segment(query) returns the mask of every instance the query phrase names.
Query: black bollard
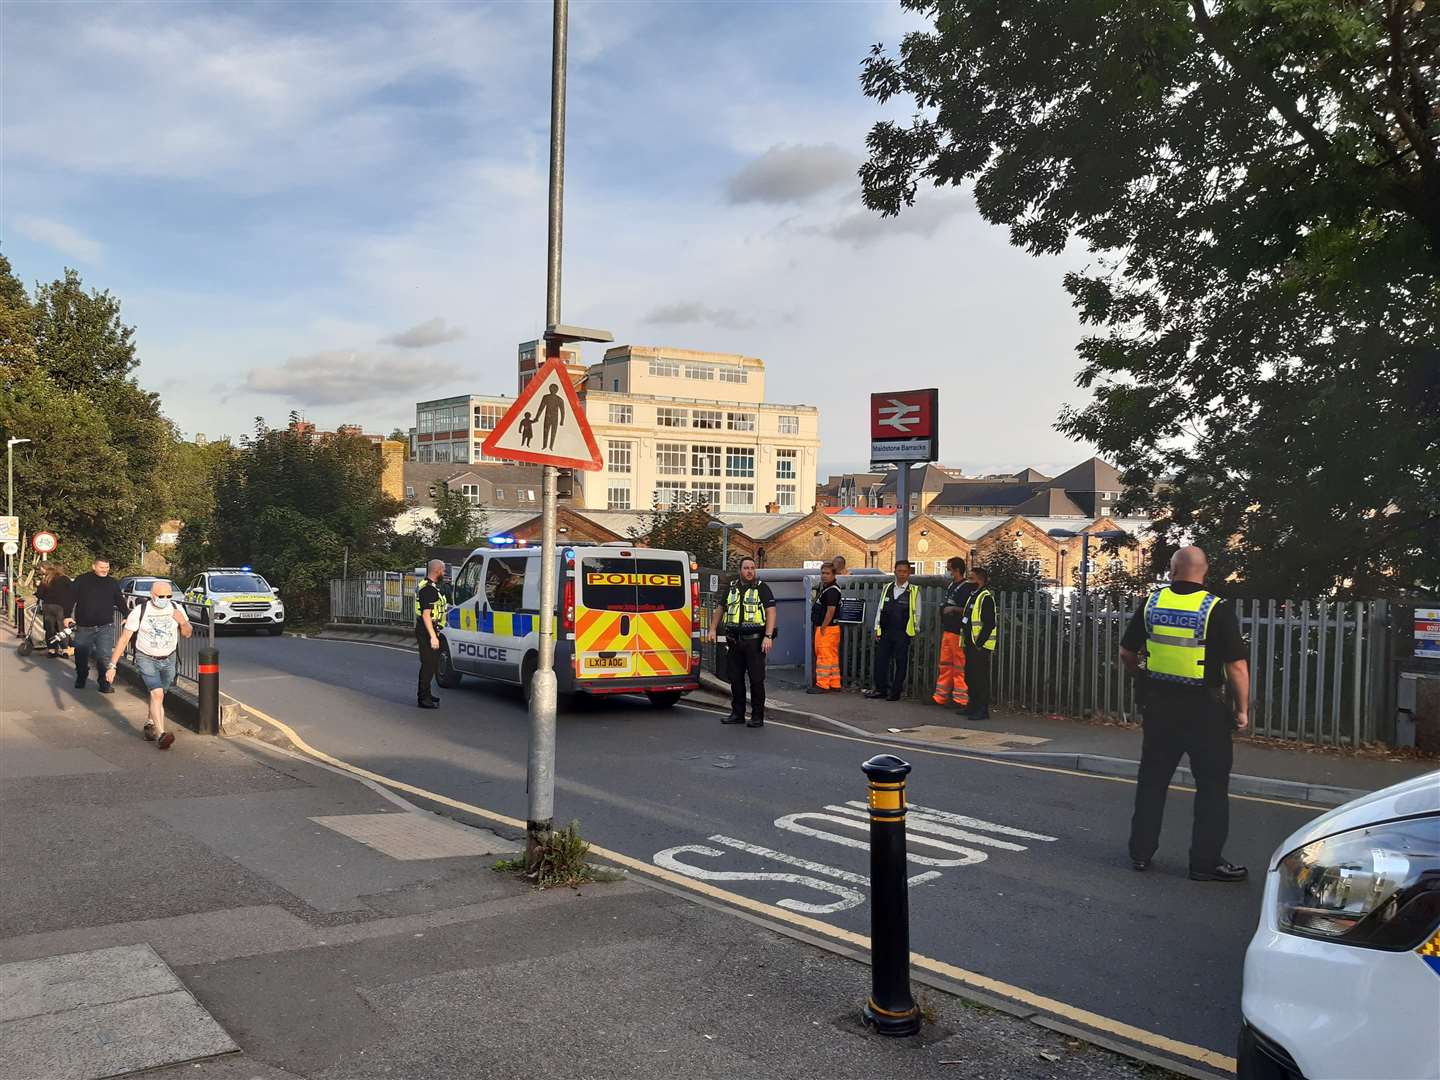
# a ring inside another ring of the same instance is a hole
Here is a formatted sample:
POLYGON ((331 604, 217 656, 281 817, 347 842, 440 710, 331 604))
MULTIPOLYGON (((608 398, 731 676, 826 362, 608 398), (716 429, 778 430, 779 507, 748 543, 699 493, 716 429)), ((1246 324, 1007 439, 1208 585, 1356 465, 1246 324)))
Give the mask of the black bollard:
POLYGON ((889 754, 873 757, 861 766, 869 781, 869 806, 870 812, 872 992, 863 1009, 863 1019, 882 1035, 907 1036, 917 1033, 922 1019, 910 989, 910 961, 905 817, 906 813, 905 784, 911 765, 889 754))
POLYGON ((15 621, 17 637, 22 639, 26 637, 25 616, 25 600, 17 594, 15 604, 15 621))
POLYGON ((215 648, 204 647, 198 650, 198 710, 197 733, 203 735, 218 735, 220 710, 219 691, 219 653, 215 648))

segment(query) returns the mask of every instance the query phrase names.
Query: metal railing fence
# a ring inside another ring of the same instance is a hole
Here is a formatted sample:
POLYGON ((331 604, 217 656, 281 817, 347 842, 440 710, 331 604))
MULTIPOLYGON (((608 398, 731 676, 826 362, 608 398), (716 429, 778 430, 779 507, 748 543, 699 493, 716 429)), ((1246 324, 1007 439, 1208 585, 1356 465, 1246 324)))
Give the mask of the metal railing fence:
MULTIPOLYGON (((206 604, 183 600, 178 600, 192 626, 192 635, 188 638, 180 637, 176 654, 176 678, 198 686, 198 655, 201 648, 214 647, 215 637, 215 624, 210 615, 210 607, 206 604)), ((133 665, 136 648, 133 637, 124 658, 133 665)), ((120 633, 124 619, 117 611, 115 616, 116 634, 120 633)))
POLYGON ((413 573, 369 571, 346 579, 332 579, 330 583, 330 622, 410 626, 414 624, 414 594, 422 577, 413 573))

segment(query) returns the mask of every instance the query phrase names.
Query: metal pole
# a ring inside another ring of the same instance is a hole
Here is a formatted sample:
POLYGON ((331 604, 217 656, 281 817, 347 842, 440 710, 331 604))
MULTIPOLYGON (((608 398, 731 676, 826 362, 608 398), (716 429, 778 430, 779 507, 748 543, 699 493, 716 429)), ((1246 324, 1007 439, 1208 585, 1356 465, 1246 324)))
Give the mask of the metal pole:
MULTIPOLYGON (((13 474, 13 442, 7 442, 7 489, 8 493, 7 516, 14 517, 13 474)), ((13 598, 19 595, 14 572, 14 557, 7 553, 5 558, 7 586, 13 598)), ((19 620, 17 615, 17 625, 19 620)))
POLYGON ((722 553, 721 568, 722 572, 728 571, 728 526, 722 526, 722 553))
POLYGON ((908 560, 909 486, 909 464, 902 463, 897 466, 897 506, 895 556, 895 561, 908 560))
MULTIPOLYGON (((553 828, 557 682, 553 667, 557 583, 556 536, 557 468, 546 464, 543 475, 542 551, 540 613, 540 651, 531 689, 530 710, 526 864, 531 873, 538 869, 541 853, 553 828)), ((560 323, 563 216, 566 68, 568 21, 568 0, 553 0, 551 126, 547 254, 546 357, 559 356, 560 340, 547 335, 549 330, 560 323)))
POLYGON ((1089 562, 1088 547, 1090 536, 1082 533, 1082 557, 1081 580, 1082 587, 1080 627, 1081 647, 1080 675, 1081 685, 1080 710, 1083 716, 1089 712, 1089 680, 1087 676, 1088 648, 1088 570, 1089 562))
POLYGON ((912 767, 900 758, 886 754, 871 758, 861 766, 869 782, 870 840, 872 991, 861 1013, 865 1021, 879 1033, 894 1036, 914 1035, 921 1027, 921 1016, 910 990, 910 958, 908 912, 908 885, 906 873, 906 777, 912 767))

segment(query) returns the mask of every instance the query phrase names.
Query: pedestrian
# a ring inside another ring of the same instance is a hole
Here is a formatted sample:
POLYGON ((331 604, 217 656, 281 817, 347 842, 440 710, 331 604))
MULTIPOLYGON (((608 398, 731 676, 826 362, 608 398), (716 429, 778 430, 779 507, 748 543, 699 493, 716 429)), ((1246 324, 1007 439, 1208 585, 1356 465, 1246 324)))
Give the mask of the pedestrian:
POLYGON ((542 421, 542 449, 548 450, 553 448, 558 428, 564 426, 566 412, 564 400, 561 395, 559 385, 551 384, 545 397, 541 398, 536 409, 542 421))
POLYGON ((1195 881, 1242 882, 1247 878, 1247 868, 1229 863, 1222 855, 1229 824, 1228 782, 1233 758, 1232 731, 1248 728, 1249 684, 1248 654, 1232 604, 1204 588, 1209 563, 1199 546, 1181 547, 1170 560, 1170 584, 1155 590, 1132 618, 1121 641, 1120 658, 1125 667, 1139 678, 1143 736, 1129 846, 1133 869, 1147 871, 1158 847, 1168 786, 1182 756, 1187 754, 1196 789, 1188 876, 1195 881), (1224 694, 1227 683, 1231 695, 1227 706, 1224 694))
POLYGON ((839 658, 841 628, 837 623, 842 594, 835 582, 836 572, 832 562, 821 566, 821 580, 811 612, 814 644, 815 684, 807 689, 808 694, 830 693, 841 689, 839 658))
MULTIPOLYGON (((73 603, 73 582, 59 567, 47 563, 41 570, 41 583, 36 589, 36 595, 41 600, 44 631, 49 656, 56 657, 61 652, 52 642, 63 627, 66 611, 73 603)), ((66 653, 71 652, 67 646, 66 653)))
POLYGON ((965 676, 967 687, 968 705, 964 715, 971 720, 981 721, 990 719, 991 673, 991 661, 998 642, 998 629, 995 599, 988 586, 989 572, 985 568, 976 566, 969 571, 972 589, 962 621, 962 634, 965 650, 965 676))
POLYGON ((844 555, 837 554, 830 559, 836 577, 844 576, 847 572, 847 561, 844 555))
POLYGON ((909 582, 912 564, 907 560, 898 560, 894 568, 894 581, 886 587, 877 606, 874 628, 876 643, 873 688, 865 693, 867 698, 897 701, 904 694, 911 643, 919 626, 921 606, 918 587, 909 582))
POLYGON ((440 646, 438 631, 444 624, 449 604, 438 586, 444 576, 446 565, 442 559, 432 559, 428 564, 424 584, 415 592, 415 632, 420 660, 420 665, 417 695, 417 706, 426 709, 439 708, 439 699, 432 693, 432 683, 438 673, 440 646))
POLYGON ((191 638, 192 628, 182 607, 174 602, 171 582, 160 580, 155 582, 148 597, 136 605, 125 618, 119 638, 109 658, 106 681, 113 682, 119 660, 133 636, 136 644, 135 662, 149 696, 149 719, 143 728, 144 739, 156 742, 159 749, 166 750, 174 743, 174 734, 165 730, 165 692, 174 685, 176 677, 176 656, 180 638, 191 638))
POLYGON ((531 413, 526 411, 518 425, 521 436, 522 443, 522 447, 529 447, 533 436, 534 421, 531 413))
POLYGON ((730 583, 723 602, 713 616, 708 639, 715 643, 722 629, 728 644, 728 663, 731 691, 731 713, 720 722, 727 724, 747 723, 748 727, 762 727, 764 720, 766 658, 772 647, 776 625, 776 605, 773 593, 767 583, 757 580, 757 565, 754 558, 747 556, 740 561, 740 578, 730 583), (747 677, 750 691, 750 719, 745 718, 747 677))
POLYGON ((941 609, 942 635, 937 680, 932 701, 941 706, 952 704, 957 708, 968 709, 969 697, 966 676, 966 657, 963 636, 963 619, 975 586, 967 579, 965 560, 959 557, 952 557, 946 563, 951 579, 945 591, 941 609))
POLYGON ((114 692, 104 666, 114 647, 116 631, 114 613, 128 614, 124 598, 118 583, 109 576, 111 562, 106 558, 97 556, 92 563, 91 569, 74 580, 71 591, 71 603, 65 612, 64 625, 77 627, 73 644, 75 651, 76 689, 83 689, 87 683, 92 653, 97 667, 97 689, 102 695, 114 692))

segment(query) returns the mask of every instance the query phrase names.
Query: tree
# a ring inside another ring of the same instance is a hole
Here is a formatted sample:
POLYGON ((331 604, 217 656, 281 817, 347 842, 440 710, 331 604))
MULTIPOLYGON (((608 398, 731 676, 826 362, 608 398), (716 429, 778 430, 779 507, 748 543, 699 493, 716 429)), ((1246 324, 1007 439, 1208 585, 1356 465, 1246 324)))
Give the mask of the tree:
MULTIPOLYGON (((1148 594, 1155 582, 1155 575, 1143 569, 1133 571, 1127 568, 1122 559, 1105 559, 1104 566, 1088 575, 1085 586, 1093 599, 1107 599, 1113 604, 1118 604, 1129 598, 1142 597, 1148 594)), ((1077 591, 1083 586, 1079 566, 1072 569, 1072 585, 1077 591)))
POLYGON ((437 518, 427 532, 429 546, 460 547, 474 548, 485 545, 489 535, 488 516, 484 507, 470 502, 463 494, 453 491, 442 481, 436 481, 434 507, 437 518))
POLYGON ((1033 254, 1054 254, 1081 240, 1095 261, 1064 282, 1091 333, 1080 345, 1079 387, 1093 391, 1091 404, 1064 410, 1058 428, 1117 460, 1128 487, 1123 509, 1151 511, 1160 553, 1186 533, 1207 547, 1215 572, 1249 593, 1375 595, 1440 585, 1440 215, 1440 5, 1396 0, 1097 0, 998 5, 988 0, 902 0, 905 7, 932 17, 933 30, 907 34, 896 57, 877 45, 863 67, 863 91, 881 102, 905 94, 920 107, 910 124, 876 123, 861 174, 866 206, 893 215, 912 201, 920 182, 972 186, 979 211, 1033 254))
MULTIPOLYGON (((721 540, 719 531, 707 528, 712 519, 707 502, 681 497, 672 503, 662 504, 657 495, 650 509, 646 511, 639 525, 627 530, 630 538, 654 548, 687 551, 701 566, 720 567, 721 557, 721 540)), ((732 552, 732 562, 737 557, 732 552)))
POLYGON ((977 565, 989 572, 988 586, 996 592, 1030 592, 1038 589, 1041 581, 1041 574, 1034 562, 1007 544, 999 544, 985 553, 977 565))
POLYGON ((214 511, 216 477, 237 451, 227 440, 218 440, 201 445, 191 442, 177 440, 173 445, 167 466, 168 496, 167 515, 184 522, 208 520, 214 511))

